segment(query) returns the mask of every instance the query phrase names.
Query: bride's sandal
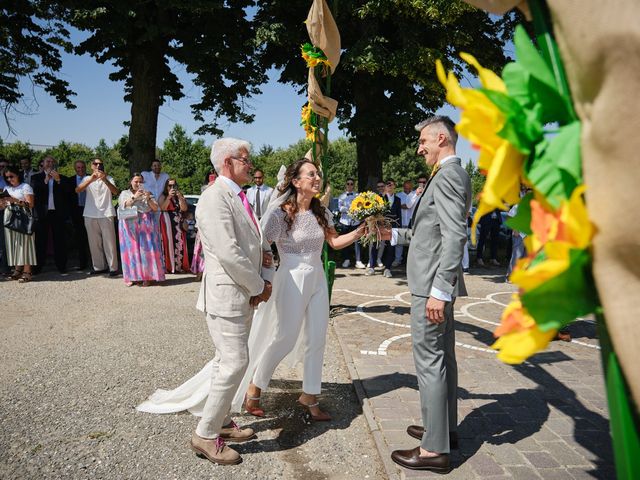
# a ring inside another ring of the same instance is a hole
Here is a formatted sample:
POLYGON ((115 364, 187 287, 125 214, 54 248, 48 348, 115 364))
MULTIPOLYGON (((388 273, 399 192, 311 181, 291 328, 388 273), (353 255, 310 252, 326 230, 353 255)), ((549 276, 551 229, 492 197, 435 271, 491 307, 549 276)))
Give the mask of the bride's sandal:
POLYGON ((298 399, 297 401, 299 405, 301 405, 308 413, 313 421, 331 421, 332 417, 327 413, 319 409, 319 402, 312 404, 306 404, 302 402, 298 399), (319 413, 318 415, 314 415, 311 409, 317 407, 318 407, 319 413))
POLYGON ((31 281, 32 279, 32 274, 29 272, 23 272, 21 278, 17 281, 20 283, 27 283, 31 281))
POLYGON ((250 397, 245 394, 244 407, 246 412, 254 416, 260 417, 264 417, 265 413, 263 409, 259 406, 255 407, 250 406, 249 403, 250 401, 255 402, 259 402, 261 397, 250 397))
POLYGON ((22 269, 18 269, 16 268, 13 272, 10 277, 13 280, 19 280, 21 279, 23 274, 23 270, 22 269))

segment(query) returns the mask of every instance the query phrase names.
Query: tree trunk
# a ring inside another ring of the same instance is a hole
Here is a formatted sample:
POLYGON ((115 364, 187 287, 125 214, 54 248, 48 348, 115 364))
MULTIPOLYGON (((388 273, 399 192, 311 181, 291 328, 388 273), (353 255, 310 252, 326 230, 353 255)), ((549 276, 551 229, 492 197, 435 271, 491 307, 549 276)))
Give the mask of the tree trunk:
POLYGON ((142 46, 132 54, 131 65, 131 119, 129 131, 129 138, 127 147, 130 173, 139 172, 150 169, 151 162, 155 159, 158 115, 159 109, 162 102, 162 86, 164 54, 162 39, 157 39, 142 46))
POLYGON ((354 94, 355 113, 352 122, 353 127, 351 129, 356 139, 358 191, 370 190, 375 191, 376 184, 382 177, 382 163, 384 156, 383 142, 385 137, 389 133, 385 130, 384 121, 379 120, 385 116, 379 114, 385 103, 384 92, 380 85, 369 73, 356 74, 354 94))

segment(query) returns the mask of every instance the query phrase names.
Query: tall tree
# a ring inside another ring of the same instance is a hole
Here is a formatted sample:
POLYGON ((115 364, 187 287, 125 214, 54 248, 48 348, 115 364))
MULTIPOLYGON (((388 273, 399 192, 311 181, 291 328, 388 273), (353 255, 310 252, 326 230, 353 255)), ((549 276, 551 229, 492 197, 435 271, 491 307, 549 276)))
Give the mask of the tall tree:
POLYGON ((20 85, 21 81, 30 81, 33 86, 41 87, 58 101, 68 108, 76 108, 70 99, 75 93, 70 90, 68 82, 59 78, 57 74, 62 66, 61 51, 70 49, 71 45, 68 41, 68 32, 62 22, 57 21, 48 1, 12 0, 4 3, 0 9, 0 109, 4 115, 5 123, 9 132, 15 133, 11 126, 11 112, 27 113, 31 111, 31 102, 25 102, 25 85, 20 85))
MULTIPOLYGON (((343 51, 340 65, 332 81, 331 96, 339 101, 338 122, 356 140, 359 186, 372 186, 382 174, 382 163, 390 154, 399 153, 410 141, 415 145, 414 125, 444 104, 444 90, 436 79, 434 64, 439 57, 450 68, 459 73, 463 68, 457 56, 462 51, 475 55, 483 65, 497 70, 506 62, 503 47, 511 31, 511 20, 494 18, 458 0, 335 0, 329 2, 340 31, 343 51)), ((301 19, 305 18, 310 3, 306 0, 266 0, 260 2, 256 16, 258 41, 264 44, 261 59, 264 65, 282 69, 280 82, 302 85, 307 81, 306 68, 299 56, 299 46, 307 39, 301 19)))
POLYGON ((245 9, 253 4, 252 0, 62 0, 68 21, 74 26, 89 33, 89 37, 76 47, 76 53, 92 55, 99 63, 112 63, 118 69, 109 76, 112 81, 125 81, 125 99, 131 103, 128 152, 130 171, 147 169, 155 154, 158 111, 166 98, 177 100, 185 96, 182 85, 174 71, 183 67, 201 93, 191 107, 196 120, 206 122, 196 133, 221 133, 217 123, 222 116, 231 122, 249 122, 254 118, 245 108, 245 99, 259 91, 258 87, 266 78, 256 67, 253 58, 253 29, 245 9))

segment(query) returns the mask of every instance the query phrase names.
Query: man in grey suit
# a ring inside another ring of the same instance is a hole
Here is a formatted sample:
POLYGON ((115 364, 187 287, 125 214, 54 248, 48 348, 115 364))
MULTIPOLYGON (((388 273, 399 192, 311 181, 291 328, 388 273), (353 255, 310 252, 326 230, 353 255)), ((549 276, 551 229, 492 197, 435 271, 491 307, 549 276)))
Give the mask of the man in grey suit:
POLYGON ((391 238, 391 244, 409 245, 407 268, 408 285, 412 295, 411 314, 412 343, 420 394, 423 426, 409 426, 407 433, 422 442, 420 446, 410 450, 397 450, 392 453, 392 460, 405 468, 448 472, 450 468, 449 453, 451 448, 457 448, 457 408, 456 404, 457 368, 455 355, 454 304, 456 296, 466 295, 461 264, 466 237, 466 218, 471 202, 471 185, 469 177, 455 153, 457 137, 453 122, 448 117, 434 116, 416 126, 420 134, 417 154, 425 158, 425 163, 433 168, 433 173, 416 206, 410 228, 400 228, 385 232, 383 238, 391 238))

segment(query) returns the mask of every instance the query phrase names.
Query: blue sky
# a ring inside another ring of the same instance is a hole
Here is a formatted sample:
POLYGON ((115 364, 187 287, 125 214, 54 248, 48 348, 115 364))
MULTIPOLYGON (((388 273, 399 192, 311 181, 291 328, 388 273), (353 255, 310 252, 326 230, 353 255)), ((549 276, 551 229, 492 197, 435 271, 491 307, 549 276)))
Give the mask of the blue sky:
MULTIPOLYGON (((21 141, 37 145, 56 145, 62 140, 95 146, 102 137, 111 145, 129 130, 122 123, 130 118, 130 104, 123 101, 123 83, 110 81, 107 76, 114 70, 112 66, 99 64, 91 57, 64 54, 61 77, 68 81, 77 95, 73 100, 78 108, 68 111, 42 90, 32 88, 28 81, 21 84, 26 102, 34 105, 32 113, 27 115, 13 114, 12 125, 17 134, 11 136, 2 123, 0 133, 4 142, 21 141)), ((250 100, 249 104, 255 114, 255 121, 250 124, 220 123, 225 135, 247 139, 257 148, 266 144, 276 147, 285 147, 300 140, 304 135, 299 123, 300 108, 306 101, 305 95, 298 95, 294 86, 281 84, 276 81, 278 74, 274 70, 270 75, 270 82, 262 87, 263 94, 250 100)), ((183 126, 191 136, 200 124, 194 120, 189 106, 198 95, 198 91, 180 65, 175 65, 175 72, 183 82, 186 97, 179 101, 168 101, 161 107, 158 122, 157 144, 161 145, 176 122, 183 126)), ((458 146, 458 153, 464 160, 477 159, 477 153, 462 138, 458 146)), ((460 113, 448 106, 437 112, 449 115, 457 121, 460 113)), ((330 131, 330 140, 344 135, 334 122, 330 131)), ((203 138, 209 145, 213 139, 209 136, 203 138)), ((76 31, 71 38, 76 42, 79 36, 76 31)))

